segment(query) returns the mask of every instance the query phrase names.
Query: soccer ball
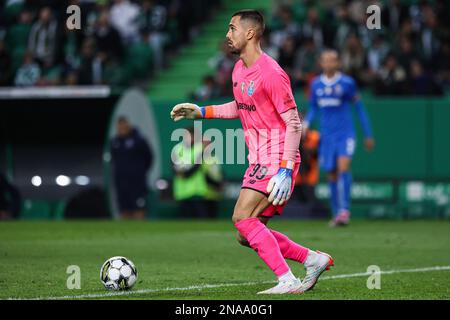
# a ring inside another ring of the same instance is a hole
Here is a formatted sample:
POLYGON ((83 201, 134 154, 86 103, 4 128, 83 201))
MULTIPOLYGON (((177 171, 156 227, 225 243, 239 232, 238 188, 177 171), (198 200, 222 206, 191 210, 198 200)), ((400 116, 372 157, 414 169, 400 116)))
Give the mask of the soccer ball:
POLYGON ((138 276, 137 270, 132 261, 124 257, 120 256, 116 256, 109 259, 105 262, 101 268, 100 273, 100 278, 102 282, 106 289, 115 291, 120 290, 127 290, 132 288, 136 281, 138 276))

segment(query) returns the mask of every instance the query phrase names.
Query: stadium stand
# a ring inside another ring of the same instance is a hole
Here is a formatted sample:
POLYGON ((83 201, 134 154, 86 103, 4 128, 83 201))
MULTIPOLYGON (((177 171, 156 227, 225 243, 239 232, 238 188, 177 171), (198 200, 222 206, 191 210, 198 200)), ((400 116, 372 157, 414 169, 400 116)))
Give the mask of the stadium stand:
POLYGON ((212 16, 212 11, 220 5, 221 0, 207 1, 148 0, 140 1, 119 0, 109 1, 101 0, 57 1, 4 1, 0 7, 0 86, 16 85, 21 86, 75 85, 108 84, 118 86, 126 86, 143 79, 147 80, 160 71, 178 49, 191 41, 201 24, 209 20, 203 18, 212 16), (79 5, 82 13, 82 29, 73 31, 65 28, 66 8, 72 4, 79 5))

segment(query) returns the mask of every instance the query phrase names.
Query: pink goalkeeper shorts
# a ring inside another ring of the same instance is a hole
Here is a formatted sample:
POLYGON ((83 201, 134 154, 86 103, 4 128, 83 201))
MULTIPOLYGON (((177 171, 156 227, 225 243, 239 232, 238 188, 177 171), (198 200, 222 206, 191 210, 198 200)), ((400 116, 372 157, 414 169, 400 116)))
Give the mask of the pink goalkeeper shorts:
MULTIPOLYGON (((246 171, 244 175, 243 182, 241 188, 251 189, 261 193, 268 197, 267 187, 270 180, 274 175, 276 175, 279 169, 279 163, 275 164, 268 164, 264 165, 256 164, 251 164, 246 171)), ((287 202, 282 205, 270 205, 262 212, 261 216, 270 217, 281 214, 287 202)), ((295 178, 299 170, 300 164, 298 161, 294 166, 292 177, 291 190, 291 196, 293 191, 295 183, 295 178)))

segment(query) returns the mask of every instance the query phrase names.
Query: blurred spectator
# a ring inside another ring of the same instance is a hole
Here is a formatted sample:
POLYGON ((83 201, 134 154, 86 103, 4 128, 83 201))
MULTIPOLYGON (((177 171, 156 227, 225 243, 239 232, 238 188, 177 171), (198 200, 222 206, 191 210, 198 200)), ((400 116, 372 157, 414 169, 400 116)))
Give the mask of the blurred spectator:
POLYGON ((3 173, 0 173, 0 220, 12 219, 13 218, 18 218, 21 208, 21 196, 18 190, 15 186, 11 184, 3 173))
POLYGON ((28 49, 33 55, 37 62, 42 66, 51 66, 55 61, 58 45, 59 47, 58 34, 58 23, 54 17, 50 7, 45 7, 40 10, 39 16, 39 20, 33 24, 30 32, 28 45, 28 49))
POLYGON ((109 16, 109 8, 108 4, 109 0, 96 0, 95 3, 81 3, 81 11, 85 13, 82 17, 84 19, 83 23, 84 27, 83 28, 83 32, 86 37, 92 37, 97 27, 99 17, 102 13, 106 11, 109 16))
POLYGON ((405 92, 406 73, 404 69, 399 65, 396 57, 392 54, 387 56, 384 66, 379 70, 377 79, 376 88, 376 93, 381 94, 389 95, 404 94, 405 92))
POLYGON ((401 26, 400 31, 394 38, 394 43, 398 43, 400 38, 405 38, 409 39, 413 42, 415 43, 419 40, 419 35, 417 31, 413 28, 412 19, 408 18, 403 21, 403 22, 401 26))
POLYGON ((155 71, 159 72, 163 66, 164 62, 164 54, 163 50, 165 45, 168 41, 167 24, 167 10, 164 6, 157 4, 155 0, 144 0, 142 4, 142 10, 139 17, 140 25, 140 30, 148 30, 148 38, 147 40, 153 50, 155 71))
POLYGON ((408 85, 408 93, 412 95, 438 95, 442 94, 442 91, 432 76, 424 71, 422 64, 417 60, 413 60, 410 65, 411 70, 410 73, 410 79, 408 85))
POLYGON ((420 42, 424 60, 428 63, 431 63, 436 56, 439 50, 440 45, 438 25, 437 17, 433 10, 428 6, 427 9, 424 13, 424 26, 421 32, 420 37, 420 42))
POLYGON ((278 62, 285 72, 292 78, 295 65, 296 55, 296 42, 293 36, 287 36, 281 46, 279 55, 278 62))
POLYGON ((298 51, 296 55, 292 80, 294 87, 301 87, 307 84, 317 74, 318 70, 317 66, 317 62, 319 51, 316 47, 315 43, 312 38, 303 38, 303 46, 298 51))
POLYGON ((131 43, 138 40, 139 35, 138 32, 139 28, 138 21, 138 17, 140 9, 138 5, 128 0, 115 0, 110 10, 110 19, 111 23, 119 32, 125 44, 131 43))
POLYGON ((298 23, 294 19, 292 11, 290 7, 286 5, 281 5, 278 9, 278 11, 276 15, 276 19, 278 19, 279 27, 271 33, 270 38, 271 43, 280 49, 286 40, 286 38, 291 37, 295 39, 299 37, 300 33, 300 27, 298 23))
POLYGON ((19 20, 8 28, 6 36, 6 42, 9 52, 12 56, 12 63, 11 68, 14 73, 22 62, 22 58, 24 54, 27 49, 29 36, 32 26, 33 16, 31 12, 27 10, 25 10, 21 12, 20 11, 19 20))
POLYGON ((356 33, 356 27, 355 23, 351 20, 348 7, 344 5, 339 7, 337 13, 337 22, 338 26, 336 30, 335 37, 334 46, 336 49, 341 51, 345 47, 346 40, 351 33, 356 33))
POLYGON ((33 56, 31 52, 26 52, 23 59, 23 63, 17 71, 14 82, 15 86, 32 86, 38 83, 41 76, 41 69, 37 63, 34 60, 33 56))
POLYGON ((357 82, 359 86, 362 86, 365 77, 365 73, 364 71, 366 63, 364 50, 359 38, 355 34, 351 33, 346 40, 346 44, 342 52, 342 68, 345 73, 353 77, 357 82))
POLYGON ((315 46, 318 50, 322 50, 324 43, 324 33, 322 25, 320 24, 318 12, 316 8, 309 8, 307 15, 307 20, 302 24, 301 32, 302 38, 309 38, 313 40, 315 46))
POLYGON ((395 33, 399 31, 402 24, 409 15, 408 8, 407 6, 401 3, 401 0, 389 0, 383 8, 381 12, 381 16, 384 27, 388 29, 392 32, 395 33))
POLYGON ((87 38, 83 43, 81 50, 81 62, 80 67, 78 71, 78 83, 82 85, 91 85, 97 82, 99 82, 99 78, 101 78, 101 74, 99 75, 98 67, 94 69, 95 53, 95 41, 91 38, 87 38))
POLYGON ((143 79, 153 70, 153 65, 154 59, 153 52, 147 41, 149 34, 147 30, 142 30, 139 32, 140 36, 139 40, 129 46, 127 52, 127 57, 126 57, 124 74, 125 80, 129 81, 143 79))
POLYGON ((148 194, 147 179, 147 174, 153 163, 153 154, 146 140, 142 137, 137 129, 132 127, 126 117, 120 116, 117 121, 117 135, 111 140, 111 152, 115 186, 121 217, 125 219, 145 219, 146 199, 148 194))
POLYGON ((378 35, 374 40, 373 46, 368 50, 367 55, 367 62, 369 70, 368 75, 369 73, 370 78, 373 78, 377 72, 381 67, 384 60, 389 52, 389 47, 387 43, 382 35, 378 35))
POLYGON ((124 48, 123 48, 120 36, 117 30, 113 27, 110 24, 109 12, 105 10, 100 13, 97 21, 95 30, 93 35, 96 42, 96 46, 99 51, 110 55, 113 59, 122 60, 124 53, 124 48))
POLYGON ((219 88, 216 84, 214 77, 211 75, 209 75, 204 77, 202 86, 201 86, 191 94, 191 98, 194 100, 199 101, 206 101, 215 98, 219 97, 219 88))
POLYGON ((450 24, 450 19, 447 18, 450 17, 450 2, 447 0, 438 0, 436 1, 435 2, 435 10, 439 21, 442 22, 444 30, 445 29, 447 29, 447 33, 449 32, 450 24))
POLYGON ((423 29, 423 25, 426 18, 425 19, 426 12, 430 10, 431 8, 429 4, 428 5, 428 0, 420 0, 412 3, 409 8, 409 14, 411 19, 412 25, 412 27, 415 32, 419 32, 423 29))
POLYGON ((221 44, 221 49, 220 53, 213 58, 208 61, 209 66, 213 68, 216 72, 214 80, 215 84, 218 88, 217 95, 222 96, 229 96, 233 94, 233 89, 231 85, 231 75, 233 71, 234 65, 237 61, 237 57, 230 52, 227 41, 225 39, 221 44))
POLYGON ((419 59, 414 49, 412 41, 407 37, 405 36, 400 38, 399 45, 399 49, 397 53, 398 60, 401 66, 406 70, 410 70, 410 66, 411 62, 415 59, 419 59))
POLYGON ((438 62, 436 68, 435 67, 437 79, 442 83, 442 85, 448 89, 450 88, 450 38, 443 43, 443 44, 437 58, 436 59, 438 62))
MULTIPOLYGON (((279 53, 279 51, 277 47, 270 42, 270 37, 269 32, 265 32, 263 35, 263 37, 261 39, 261 46, 263 51, 273 58, 278 61, 279 53)), ((234 55, 233 57, 234 61, 236 58, 234 55)), ((226 41, 225 44, 226 46, 226 41)))
POLYGON ((61 80, 62 69, 60 65, 58 64, 56 65, 52 65, 44 66, 41 70, 41 75, 36 84, 38 86, 48 86, 59 85, 61 80))

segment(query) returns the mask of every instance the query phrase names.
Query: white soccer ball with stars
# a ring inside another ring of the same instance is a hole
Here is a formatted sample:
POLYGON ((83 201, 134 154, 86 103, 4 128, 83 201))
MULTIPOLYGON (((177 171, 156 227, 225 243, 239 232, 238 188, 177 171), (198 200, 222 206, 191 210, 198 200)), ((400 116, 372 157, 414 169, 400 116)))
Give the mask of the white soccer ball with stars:
POLYGON ((138 274, 137 270, 135 266, 132 261, 122 256, 116 256, 109 259, 105 262, 101 268, 100 273, 100 278, 102 282, 106 289, 115 291, 120 290, 127 290, 132 288, 137 280, 138 274))

